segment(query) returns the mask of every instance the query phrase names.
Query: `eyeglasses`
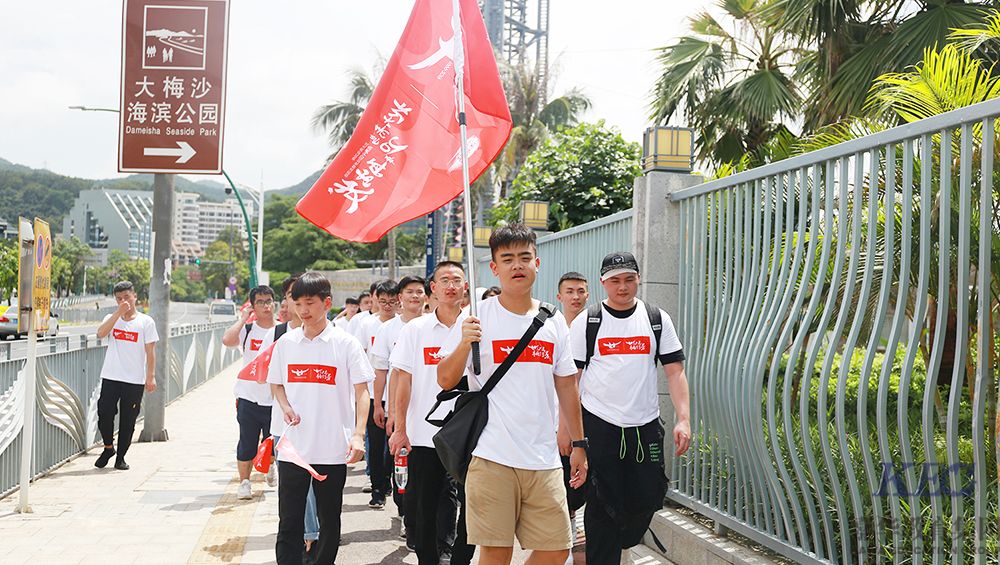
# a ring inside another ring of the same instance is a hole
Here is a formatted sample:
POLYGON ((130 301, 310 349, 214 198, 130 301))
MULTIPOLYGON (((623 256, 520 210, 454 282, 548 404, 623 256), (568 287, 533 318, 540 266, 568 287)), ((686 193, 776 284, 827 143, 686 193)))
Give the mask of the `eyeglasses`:
POLYGON ((254 304, 256 306, 266 307, 270 307, 274 305, 274 301, 272 300, 266 300, 264 301, 255 301, 254 304))
POLYGON ((435 281, 439 284, 447 288, 449 287, 458 288, 463 287, 466 282, 462 279, 455 278, 457 279, 443 279, 439 281, 435 281))
POLYGON ((377 301, 379 305, 384 307, 387 306, 393 306, 397 304, 398 302, 399 301, 394 299, 390 300, 380 299, 377 301))

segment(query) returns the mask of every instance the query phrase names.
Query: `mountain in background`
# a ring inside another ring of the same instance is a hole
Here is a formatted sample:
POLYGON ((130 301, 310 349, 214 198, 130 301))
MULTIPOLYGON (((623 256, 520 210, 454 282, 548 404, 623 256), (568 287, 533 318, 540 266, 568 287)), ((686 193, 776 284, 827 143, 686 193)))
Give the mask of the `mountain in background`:
MULTIPOLYGON (((41 218, 49 222, 54 232, 61 232, 63 218, 72 207, 80 191, 102 187, 110 189, 152 191, 153 174, 134 174, 123 178, 93 180, 61 175, 45 169, 35 169, 0 158, 0 217, 14 223, 18 216, 41 218)), ((208 179, 192 181, 180 176, 175 176, 175 191, 198 193, 205 201, 222 202, 226 199, 225 189, 227 185, 215 180, 208 179)), ((280 189, 267 191, 267 195, 277 194, 300 196, 306 192, 319 177, 322 171, 317 171, 298 184, 280 189)))

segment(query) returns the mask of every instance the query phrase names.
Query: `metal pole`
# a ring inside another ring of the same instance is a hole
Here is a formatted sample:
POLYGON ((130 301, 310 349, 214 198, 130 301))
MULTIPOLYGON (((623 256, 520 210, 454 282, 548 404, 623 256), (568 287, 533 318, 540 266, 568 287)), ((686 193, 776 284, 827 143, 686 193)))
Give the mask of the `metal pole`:
POLYGON ((387 254, 388 266, 388 279, 397 280, 396 253, 396 229, 394 228, 389 231, 388 238, 388 250, 387 254))
MULTIPOLYGON (((35 415, 37 340, 34 321, 34 312, 32 306, 30 293, 27 299, 27 307, 24 303, 25 297, 18 296, 20 310, 19 315, 28 317, 28 327, 27 357, 24 368, 24 409, 22 433, 19 500, 16 510, 20 513, 32 513, 29 503, 29 489, 33 456, 33 442, 35 415)), ((28 257, 32 260, 30 268, 34 269, 34 243, 27 245, 31 250, 28 257)))
POLYGON ((257 278, 256 282, 259 284, 263 277, 262 257, 263 243, 264 208, 264 194, 263 181, 261 184, 258 195, 258 216, 256 258, 256 268, 257 278))
POLYGON ((174 174, 154 174, 153 191, 153 232, 160 237, 153 237, 153 257, 149 287, 150 314, 154 321, 159 340, 155 345, 155 380, 157 388, 153 393, 146 392, 143 404, 143 428, 138 438, 139 442, 165 441, 169 439, 165 424, 165 410, 169 380, 169 306, 170 286, 165 277, 165 269, 170 256, 174 214, 174 174))
MULTIPOLYGON (((470 185, 467 144, 467 132, 465 108, 464 77, 464 49, 461 18, 460 0, 453 0, 453 19, 455 50, 456 87, 458 95, 458 119, 460 127, 460 148, 462 164, 464 215, 466 236, 465 240, 470 292, 470 316, 477 316, 477 306, 475 296, 471 296, 476 288, 475 281, 475 268, 473 239, 470 235, 472 223, 472 210, 470 194, 470 185)), ((476 375, 481 373, 480 363, 479 342, 473 342, 472 347, 473 369, 476 375)))
POLYGON ((249 247, 249 254, 250 288, 257 287, 257 267, 254 262, 257 254, 252 235, 252 230, 248 214, 247 213, 241 196, 235 185, 227 173, 223 169, 222 173, 229 183, 231 188, 237 199, 242 212, 247 232, 249 247))

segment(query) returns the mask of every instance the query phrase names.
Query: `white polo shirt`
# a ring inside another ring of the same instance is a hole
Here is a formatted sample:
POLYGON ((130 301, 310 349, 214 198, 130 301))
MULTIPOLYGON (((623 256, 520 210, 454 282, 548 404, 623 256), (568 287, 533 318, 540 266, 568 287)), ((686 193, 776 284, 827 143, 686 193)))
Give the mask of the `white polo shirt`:
MULTIPOLYGON (((313 339, 306 338, 302 327, 289 331, 277 341, 273 351, 268 376, 268 383, 283 385, 291 408, 300 416, 301 422, 286 432, 305 461, 311 464, 345 464, 349 446, 348 441, 356 426, 355 411, 350 392, 354 385, 369 382, 374 379, 374 373, 363 351, 349 335, 328 322, 325 330, 313 339)), ((278 460, 288 461, 279 450, 278 460)))
MULTIPOLYGON (((396 318, 391 318, 385 322, 377 315, 372 315, 365 318, 359 325, 355 327, 356 332, 354 336, 361 345, 366 355, 370 355, 375 339, 376 334, 384 323, 389 323, 396 318)), ((369 383, 368 387, 370 396, 374 399, 374 390, 373 383, 369 383)))
MULTIPOLYGON (((517 469, 536 470, 556 469, 561 467, 553 423, 557 421, 554 377, 574 377, 577 370, 570 353, 566 325, 557 315, 548 319, 513 366, 488 395, 489 409, 488 421, 473 455, 517 469)), ((470 354, 467 367, 470 389, 479 390, 524 334, 537 312, 519 315, 506 310, 500 303, 498 297, 492 297, 479 304, 479 316, 483 330, 481 345, 481 375, 473 375, 470 354)), ((447 356, 461 343, 461 325, 455 325, 442 349, 447 356)))
MULTIPOLYGON (((107 336, 108 344, 100 378, 134 384, 144 385, 146 378, 146 365, 147 361, 145 345, 159 341, 154 320, 146 314, 136 312, 132 320, 127 321, 120 316, 107 336)), ((112 316, 108 314, 101 322, 105 322, 112 316)))
MULTIPOLYGON (((411 374, 411 391, 406 417, 407 434, 412 446, 434 448, 432 438, 439 428, 427 423, 426 417, 436 401, 436 397, 442 390, 437 381, 437 366, 444 357, 441 351, 453 328, 445 325, 439 319, 436 312, 413 320, 401 329, 390 358, 390 365, 394 368, 411 374)), ((454 400, 442 404, 438 410, 442 416, 454 408, 454 400)), ((460 327, 467 314, 460 314, 455 324, 460 327)))
POLYGON ((343 317, 339 317, 334 320, 334 324, 339 328, 347 332, 349 328, 350 324, 350 320, 345 316, 343 317))
POLYGON ((382 401, 388 403, 388 394, 391 375, 390 355, 397 344, 400 332, 406 324, 403 320, 401 315, 397 315, 392 319, 382 324, 376 331, 369 354, 369 358, 374 369, 390 371, 387 375, 382 401))
MULTIPOLYGON (((633 427, 643 425, 659 417, 657 374, 653 351, 655 343, 645 304, 637 299, 635 310, 626 318, 617 318, 603 303, 602 322, 597 335, 593 356, 581 379, 581 400, 584 408, 607 422, 620 427, 633 427)), ((669 315, 661 309, 662 327, 658 358, 667 363, 683 359, 682 347, 669 315)), ((574 359, 581 368, 586 358, 586 339, 587 313, 583 312, 575 319, 570 330, 570 339, 574 359)))
POLYGON ((350 335, 356 337, 357 332, 360 325, 363 320, 371 316, 371 311, 360 311, 349 321, 348 326, 345 331, 350 335))
MULTIPOLYGON (((243 367, 249 365, 273 340, 274 328, 264 328, 253 322, 248 335, 245 325, 240 329, 238 347, 242 348, 243 367)), ((252 381, 237 379, 234 388, 235 396, 257 404, 261 406, 271 406, 273 402, 269 384, 252 381)))

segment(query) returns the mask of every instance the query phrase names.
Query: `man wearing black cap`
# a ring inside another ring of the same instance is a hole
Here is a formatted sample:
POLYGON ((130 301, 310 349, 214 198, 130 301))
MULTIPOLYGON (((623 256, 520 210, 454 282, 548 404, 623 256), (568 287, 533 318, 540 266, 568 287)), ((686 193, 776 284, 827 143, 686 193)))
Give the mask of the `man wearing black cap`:
POLYGON ((581 397, 585 434, 589 440, 590 486, 584 519, 587 541, 587 564, 594 565, 631 563, 629 548, 640 543, 654 513, 661 508, 665 492, 663 441, 664 431, 660 425, 656 377, 656 362, 663 365, 677 418, 673 433, 676 456, 686 453, 691 439, 688 385, 683 366, 684 354, 669 316, 661 309, 636 299, 640 279, 638 263, 630 252, 617 252, 606 255, 602 263, 600 279, 608 297, 603 303, 590 307, 573 321, 570 332, 571 349, 577 365, 581 370, 581 397))

